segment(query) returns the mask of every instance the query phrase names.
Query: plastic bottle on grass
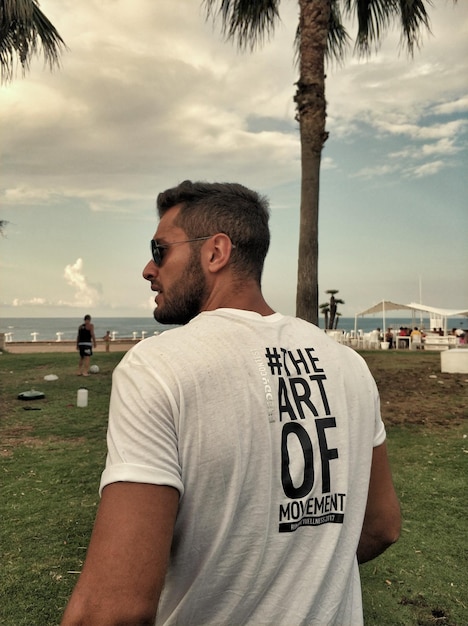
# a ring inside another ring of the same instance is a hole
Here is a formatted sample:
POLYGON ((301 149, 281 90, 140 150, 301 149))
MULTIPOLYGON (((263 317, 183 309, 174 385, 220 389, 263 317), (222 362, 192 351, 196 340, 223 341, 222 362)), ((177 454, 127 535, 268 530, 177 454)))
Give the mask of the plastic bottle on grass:
POLYGON ((86 388, 79 388, 77 394, 77 407, 87 407, 88 403, 88 389, 86 388))

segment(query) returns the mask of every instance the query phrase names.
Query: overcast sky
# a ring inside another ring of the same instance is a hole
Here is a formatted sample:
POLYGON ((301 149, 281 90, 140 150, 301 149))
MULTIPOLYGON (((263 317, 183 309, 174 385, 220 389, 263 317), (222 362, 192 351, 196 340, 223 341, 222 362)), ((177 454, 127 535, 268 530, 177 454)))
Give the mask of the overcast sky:
MULTIPOLYGON (((264 292, 273 308, 294 315, 299 218, 300 148, 293 99, 297 76, 292 48, 297 20, 297 2, 282 0, 281 19, 273 39, 253 54, 238 52, 235 46, 222 40, 220 29, 205 21, 200 0, 41 0, 41 8, 57 28, 70 49, 63 55, 61 69, 51 74, 38 59, 29 73, 0 88, 1 160, 1 218, 10 222, 0 243, 1 316, 151 316, 154 296, 140 274, 149 257, 149 241, 156 229, 155 196, 184 179, 239 182, 268 195, 272 206, 272 244, 264 274, 264 292)), ((327 129, 330 135, 323 153, 320 202, 319 273, 320 303, 327 300, 326 289, 338 289, 344 316, 352 316, 384 298, 403 303, 414 301, 445 308, 468 308, 468 209, 467 205, 468 67, 468 1, 435 0, 431 13, 432 35, 424 34, 422 48, 411 61, 399 48, 399 33, 390 32, 378 54, 366 62, 349 55, 345 66, 328 68, 326 88, 328 106, 327 129)))

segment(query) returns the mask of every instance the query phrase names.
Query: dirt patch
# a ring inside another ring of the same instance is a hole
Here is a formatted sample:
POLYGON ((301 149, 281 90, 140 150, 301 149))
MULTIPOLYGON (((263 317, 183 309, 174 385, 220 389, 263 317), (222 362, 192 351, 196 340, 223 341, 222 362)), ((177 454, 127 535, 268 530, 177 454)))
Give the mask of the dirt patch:
POLYGON ((16 426, 2 429, 2 445, 0 451, 0 457, 7 458, 12 456, 15 448, 22 446, 33 448, 40 448, 53 443, 66 443, 67 445, 80 444, 86 442, 85 438, 64 439, 56 436, 39 437, 30 435, 34 426, 26 425, 23 426, 16 426))
POLYGON ((449 374, 440 372, 440 361, 432 355, 425 357, 419 356, 417 361, 397 353, 388 356, 393 360, 389 368, 389 360, 385 363, 377 355, 365 354, 364 357, 377 383, 380 394, 382 415, 386 424, 418 424, 436 428, 443 426, 458 425, 468 419, 468 374, 449 374))

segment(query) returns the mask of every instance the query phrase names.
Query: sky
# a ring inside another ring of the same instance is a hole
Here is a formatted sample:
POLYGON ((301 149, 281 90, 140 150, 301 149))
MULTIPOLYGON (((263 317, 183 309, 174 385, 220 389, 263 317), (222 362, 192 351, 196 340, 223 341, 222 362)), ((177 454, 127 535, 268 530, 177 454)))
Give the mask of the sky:
MULTIPOLYGON (((283 0, 276 34, 254 53, 243 53, 222 38, 220 27, 206 20, 200 0, 88 0, 84 4, 69 0, 42 0, 40 6, 68 44, 59 69, 51 73, 38 58, 24 78, 20 70, 12 83, 0 86, 0 218, 9 222, 0 243, 0 317, 152 316, 154 294, 140 274, 150 255, 149 242, 157 227, 155 200, 158 193, 186 179, 243 183, 270 198, 272 242, 264 270, 263 291, 271 307, 285 314, 295 314, 300 188, 300 141, 293 100, 297 72, 292 46, 297 22, 297 2, 283 0)), ((417 302, 452 309, 468 309, 468 224, 468 1, 436 0, 430 10, 432 34, 423 33, 422 46, 411 60, 401 48, 397 29, 391 30, 377 53, 367 60, 354 57, 351 48, 344 65, 327 67, 328 138, 322 156, 319 237, 319 300, 326 303, 328 289, 337 289, 343 316, 353 316, 385 298, 401 303, 417 302)))

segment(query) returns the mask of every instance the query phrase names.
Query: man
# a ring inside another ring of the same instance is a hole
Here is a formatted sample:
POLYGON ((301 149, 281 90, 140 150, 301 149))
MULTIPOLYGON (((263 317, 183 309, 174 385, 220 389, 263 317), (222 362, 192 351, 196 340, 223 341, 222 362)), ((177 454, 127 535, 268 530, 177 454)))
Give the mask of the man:
POLYGON ((411 347, 416 346, 414 347, 421 348, 422 346, 423 333, 420 331, 418 327, 414 327, 411 331, 410 333, 410 337, 411 347))
POLYGON ((108 457, 101 481, 101 500, 84 568, 64 615, 62 626, 173 624, 206 626, 363 624, 358 563, 374 558, 399 537, 400 511, 390 472, 376 386, 363 360, 352 350, 335 342, 310 323, 275 313, 263 298, 260 283, 264 259, 269 246, 268 207, 266 200, 241 185, 186 182, 158 196, 159 224, 152 243, 153 258, 142 272, 156 294, 155 320, 182 326, 140 343, 128 352, 114 372, 109 418, 108 457))
POLYGON ((91 322, 91 315, 84 315, 84 323, 79 326, 77 337, 77 350, 79 350, 80 357, 78 371, 78 375, 88 376, 89 374, 90 357, 92 356, 92 351, 93 347, 96 347, 96 340, 94 330, 94 326, 91 322))

